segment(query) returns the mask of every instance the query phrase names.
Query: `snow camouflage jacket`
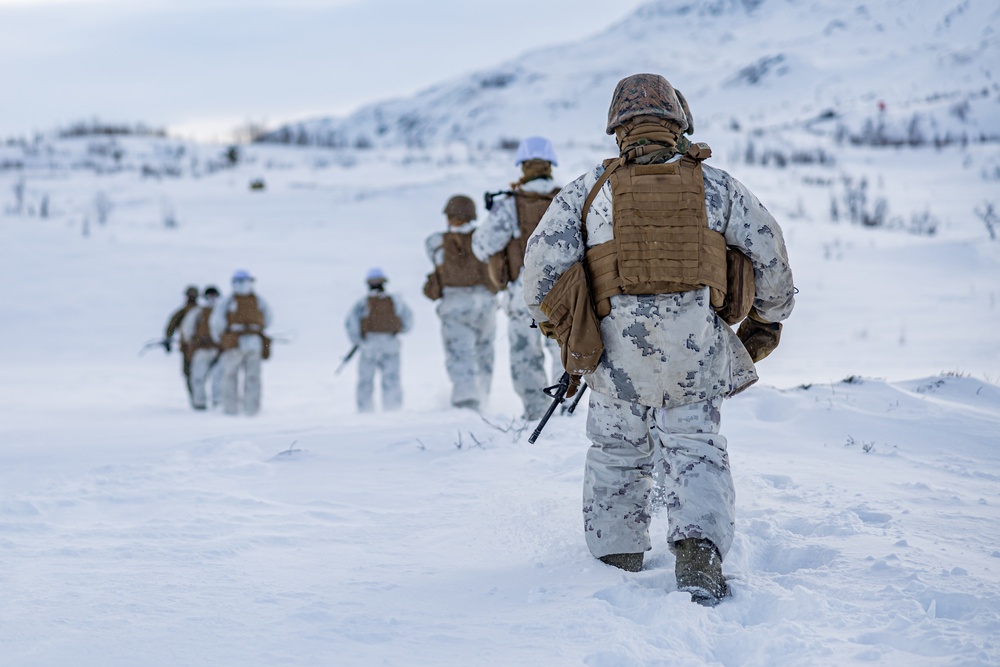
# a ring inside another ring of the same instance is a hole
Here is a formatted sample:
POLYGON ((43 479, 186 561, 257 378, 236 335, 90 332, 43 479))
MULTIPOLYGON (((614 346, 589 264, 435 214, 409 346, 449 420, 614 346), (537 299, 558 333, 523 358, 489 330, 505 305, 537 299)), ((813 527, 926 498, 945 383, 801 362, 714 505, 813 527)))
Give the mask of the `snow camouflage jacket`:
MULTIPOLYGON (((605 352, 596 370, 585 379, 592 389, 614 398, 653 407, 675 407, 741 391, 758 379, 753 362, 732 329, 717 316, 710 306, 708 287, 681 293, 642 296, 618 295, 611 298, 611 313, 600 322, 605 352)), ((706 207, 710 228, 725 235, 727 244, 744 252, 753 261, 756 283, 754 306, 763 319, 776 322, 786 319, 793 309, 795 292, 781 228, 755 196, 728 173, 703 164, 706 207)), ((535 321, 546 321, 539 305, 561 274, 585 256, 581 230, 582 205, 604 170, 603 163, 562 188, 528 242, 523 280, 525 302, 535 321)), ((607 182, 594 200, 587 219, 587 248, 613 239, 611 185, 607 182)))
MULTIPOLYGON (((506 196, 497 199, 487 218, 475 229, 472 239, 472 251, 481 262, 488 262, 489 258, 504 249, 513 238, 521 236, 515 197, 506 196)), ((552 178, 539 178, 530 181, 521 186, 522 190, 535 193, 548 193, 557 187, 552 178)), ((522 274, 513 282, 508 287, 513 298, 520 299, 523 270, 522 274)))
MULTIPOLYGON (((209 326, 212 338, 216 343, 220 342, 223 334, 226 330, 228 325, 228 313, 236 311, 237 305, 235 295, 231 294, 219 300, 213 309, 209 319, 209 326)), ((240 350, 263 350, 263 342, 260 335, 253 333, 239 335, 238 346, 240 350)), ((265 331, 271 324, 273 319, 271 309, 265 300, 255 294, 257 302, 257 307, 260 311, 263 318, 263 327, 265 331)))
MULTIPOLYGON (((367 316, 369 293, 355 303, 345 319, 345 326, 351 345, 358 345, 363 341, 361 327, 362 319, 367 316)), ((396 316, 400 319, 402 327, 399 333, 406 333, 412 328, 413 318, 411 310, 398 295, 386 293, 385 295, 392 300, 396 316)), ((368 336, 363 340, 370 340, 377 338, 394 337, 394 334, 377 334, 368 336)))

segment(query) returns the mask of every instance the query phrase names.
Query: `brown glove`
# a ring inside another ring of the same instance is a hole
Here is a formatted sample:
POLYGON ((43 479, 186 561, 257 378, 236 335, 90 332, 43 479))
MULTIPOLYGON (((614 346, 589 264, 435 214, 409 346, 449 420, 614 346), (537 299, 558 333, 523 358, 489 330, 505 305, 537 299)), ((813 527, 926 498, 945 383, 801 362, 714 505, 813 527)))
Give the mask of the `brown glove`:
POLYGON ((581 385, 582 376, 578 375, 574 375, 570 374, 569 378, 569 383, 565 394, 565 398, 569 398, 575 395, 579 389, 581 385))
POLYGON ((767 322, 760 317, 756 310, 752 309, 747 318, 743 320, 737 331, 737 335, 755 363, 765 358, 778 346, 782 325, 778 323, 767 322))

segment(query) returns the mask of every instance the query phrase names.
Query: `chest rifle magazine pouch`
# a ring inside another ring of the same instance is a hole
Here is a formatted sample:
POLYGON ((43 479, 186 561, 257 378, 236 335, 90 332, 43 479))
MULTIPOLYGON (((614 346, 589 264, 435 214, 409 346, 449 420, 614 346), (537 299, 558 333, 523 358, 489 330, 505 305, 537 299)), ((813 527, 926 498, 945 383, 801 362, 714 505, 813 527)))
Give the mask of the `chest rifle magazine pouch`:
POLYGON ((577 262, 561 276, 539 305, 549 320, 538 325, 544 335, 557 341, 560 346, 562 363, 565 370, 572 375, 592 373, 597 367, 604 351, 599 322, 595 312, 586 273, 582 262, 577 262))

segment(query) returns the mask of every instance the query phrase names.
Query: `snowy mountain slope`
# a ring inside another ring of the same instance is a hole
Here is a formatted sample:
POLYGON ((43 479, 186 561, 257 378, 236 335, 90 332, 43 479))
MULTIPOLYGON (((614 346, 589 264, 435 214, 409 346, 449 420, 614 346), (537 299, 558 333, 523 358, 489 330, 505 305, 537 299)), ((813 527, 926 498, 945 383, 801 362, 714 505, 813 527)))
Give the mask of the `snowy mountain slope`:
POLYGON ((520 60, 515 79, 448 84, 413 99, 374 106, 349 121, 387 132, 364 135, 378 150, 252 145, 238 151, 153 137, 85 137, 0 145, 0 281, 5 317, 0 333, 0 665, 460 665, 972 665, 1000 664, 1000 549, 998 539, 1000 459, 1000 242, 980 211, 999 206, 997 144, 955 141, 898 150, 871 146, 910 130, 912 112, 931 113, 945 131, 990 126, 997 93, 973 97, 995 51, 995 11, 990 3, 863 5, 767 0, 763 2, 654 3, 607 33, 617 52, 587 42, 544 50, 520 60), (699 133, 715 147, 714 160, 752 188, 782 224, 800 294, 777 351, 760 365, 762 382, 725 404, 722 415, 737 487, 737 540, 725 564, 735 596, 717 609, 703 609, 675 590, 662 510, 656 516, 647 570, 630 576, 592 559, 582 539, 580 509, 586 414, 554 418, 537 444, 529 445, 508 374, 504 316, 498 318, 496 371, 486 419, 449 408, 438 319, 419 289, 429 268, 422 240, 443 226, 442 205, 456 191, 479 197, 515 178, 509 151, 478 148, 540 130, 528 121, 539 103, 559 144, 557 179, 565 183, 609 153, 601 133, 611 87, 623 73, 660 67, 669 55, 693 82, 679 87, 712 111, 698 115, 699 133), (288 337, 264 368, 263 412, 253 420, 188 409, 175 355, 135 352, 160 331, 188 283, 226 285, 235 268, 249 268, 275 312, 274 331, 288 337), (404 410, 395 414, 355 415, 353 366, 332 375, 348 345, 342 320, 376 264, 415 312, 415 328, 403 341, 404 410), (623 62, 630 41, 656 29, 689 44, 691 25, 732 50, 694 59, 663 52, 657 42, 632 49, 642 63, 623 62), (443 145, 438 123, 450 123, 459 142, 443 145), (814 79, 825 83, 805 98, 794 87, 814 79), (919 79, 909 76, 906 57, 925 69, 919 79))
POLYGON ((886 128, 886 137, 904 142, 918 133, 926 141, 946 137, 996 141, 1000 136, 996 63, 1000 61, 1000 8, 987 0, 951 2, 892 0, 854 4, 825 0, 715 0, 708 2, 661 0, 643 6, 631 16, 603 32, 575 43, 538 49, 497 67, 435 86, 412 97, 371 105, 343 119, 319 119, 285 126, 265 136, 263 140, 330 146, 426 146, 456 141, 491 147, 531 134, 545 134, 558 144, 577 143, 601 144, 604 116, 616 81, 639 70, 662 73, 686 94, 694 111, 699 138, 712 142, 714 132, 734 123, 749 129, 765 129, 827 119, 815 129, 864 139, 867 126, 886 128))
MULTIPOLYGON (((581 536, 580 499, 586 416, 555 417, 537 444, 528 446, 507 369, 504 317, 498 321, 497 369, 487 419, 449 408, 437 316, 419 290, 429 266, 421 242, 444 223, 440 207, 453 192, 479 193, 511 178, 509 154, 462 149, 346 151, 275 146, 250 146, 235 166, 207 169, 226 147, 170 146, 139 139, 119 141, 121 159, 89 151, 89 141, 54 142, 55 168, 35 155, 20 169, 0 170, 0 274, 7 316, 0 337, 5 354, 0 381, 0 632, 0 665, 435 665, 585 664, 590 665, 991 665, 1000 661, 997 523, 1000 427, 1000 360, 995 333, 999 326, 1000 247, 971 214, 956 214, 932 236, 825 221, 826 196, 803 186, 803 177, 831 178, 829 167, 737 165, 782 223, 801 295, 777 352, 761 364, 762 382, 726 404, 722 415, 737 485, 737 541, 725 565, 736 595, 715 610, 701 609, 675 590, 662 510, 655 520, 648 570, 629 576, 592 560, 581 536), (264 368, 263 414, 251 419, 193 412, 186 405, 176 355, 135 355, 141 343, 158 333, 189 282, 222 285, 237 266, 251 269, 276 315, 275 330, 290 337, 264 368), (403 340, 404 411, 357 416, 353 407, 354 368, 332 375, 348 345, 342 322, 371 265, 382 265, 415 312, 415 329, 403 340), (93 200, 102 191, 114 205, 104 225, 97 222, 93 200), (11 187, 23 182, 24 210, 13 212, 11 187), (51 201, 48 218, 37 213, 42 194, 51 201), (247 188, 256 177, 267 181, 263 192, 247 188), (178 224, 163 225, 167 203, 178 224)), ((919 201, 944 183, 939 205, 954 208, 990 187, 979 175, 984 145, 898 153, 847 146, 839 167, 885 180, 893 201, 919 201)), ((600 155, 599 149, 565 147, 556 178, 567 178, 600 155)))

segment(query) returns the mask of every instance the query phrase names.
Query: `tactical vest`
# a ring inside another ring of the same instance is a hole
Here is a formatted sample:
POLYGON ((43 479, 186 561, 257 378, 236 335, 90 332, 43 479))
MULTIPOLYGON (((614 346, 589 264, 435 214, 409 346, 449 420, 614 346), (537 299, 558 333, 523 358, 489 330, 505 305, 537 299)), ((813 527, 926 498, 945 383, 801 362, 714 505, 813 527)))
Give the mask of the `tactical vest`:
POLYGON ((560 190, 557 188, 547 193, 537 193, 518 190, 511 195, 515 201, 520 237, 512 238, 502 253, 504 259, 502 272, 506 272, 506 283, 514 282, 519 276, 524 264, 524 258, 528 239, 534 231, 553 199, 560 190))
POLYGON ((262 335, 264 327, 264 316, 259 307, 256 295, 232 295, 237 306, 236 310, 227 312, 227 324, 226 329, 220 337, 220 347, 224 350, 236 348, 239 344, 239 336, 252 333, 262 335))
POLYGON ((198 314, 191 344, 193 349, 217 349, 218 347, 212 339, 209 325, 209 321, 212 311, 212 307, 203 307, 198 314))
POLYGON ((363 339, 370 333, 382 333, 397 334, 402 331, 402 321, 396 314, 393 300, 388 295, 369 295, 367 303, 367 315, 361 319, 361 334, 363 339))
POLYGON ((610 314, 610 297, 617 294, 648 295, 684 292, 707 286, 711 288, 711 302, 716 309, 723 305, 726 292, 727 270, 727 246, 723 235, 710 229, 708 225, 701 160, 710 155, 710 149, 695 148, 681 159, 672 163, 644 165, 629 163, 621 166, 619 159, 606 160, 612 190, 613 240, 588 249, 586 253, 587 272, 598 318, 610 314))
POLYGON ((446 232, 443 237, 444 260, 439 269, 442 286, 461 287, 466 287, 489 284, 486 265, 475 257, 471 250, 472 238, 471 233, 446 232))

